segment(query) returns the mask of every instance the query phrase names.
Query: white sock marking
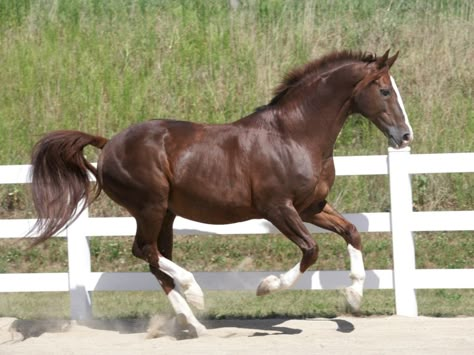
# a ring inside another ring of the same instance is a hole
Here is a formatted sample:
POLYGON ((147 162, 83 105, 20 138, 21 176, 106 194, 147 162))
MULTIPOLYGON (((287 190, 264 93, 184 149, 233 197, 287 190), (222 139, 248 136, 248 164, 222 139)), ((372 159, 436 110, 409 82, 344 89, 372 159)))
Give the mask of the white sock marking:
POLYGON ((159 259, 159 266, 160 270, 164 272, 174 279, 178 284, 184 288, 188 288, 191 284, 195 282, 194 278, 190 272, 164 257, 160 256, 159 259))
POLYGON ((174 310, 177 315, 181 314, 185 316, 187 323, 191 325, 195 328, 198 335, 200 335, 206 328, 197 320, 188 304, 187 303, 180 293, 175 290, 171 290, 168 295, 168 298, 174 310))
POLYGON ((350 275, 353 281, 352 287, 362 296, 363 292, 363 286, 365 278, 365 271, 363 259, 361 251, 355 249, 352 245, 348 244, 348 250, 350 257, 351 273, 350 275))
POLYGON ((297 281, 301 276, 302 274, 300 270, 300 263, 299 263, 294 266, 294 267, 284 274, 280 274, 281 285, 280 289, 286 289, 292 287, 297 281))
POLYGON ((199 285, 196 281, 192 273, 179 266, 170 260, 163 257, 159 257, 159 266, 160 270, 164 272, 174 279, 177 284, 181 289, 186 298, 191 304, 199 309, 204 309, 204 296, 202 291, 199 285))
POLYGON ((193 313, 191 309, 185 300, 178 291, 174 290, 173 290, 169 292, 168 297, 171 304, 176 314, 183 314, 188 318, 195 318, 193 313))
POLYGON ((411 138, 413 141, 414 136, 412 128, 409 122, 408 116, 405 109, 402 98, 399 91, 394 78, 391 75, 390 77, 392 86, 397 96, 397 100, 400 107, 404 116, 405 123, 406 123, 408 127, 410 132, 411 138))
POLYGON ((262 280, 257 289, 257 295, 264 295, 273 292, 290 288, 295 284, 302 274, 300 270, 300 263, 296 265, 286 273, 282 274, 278 277, 274 275, 271 275, 262 280))

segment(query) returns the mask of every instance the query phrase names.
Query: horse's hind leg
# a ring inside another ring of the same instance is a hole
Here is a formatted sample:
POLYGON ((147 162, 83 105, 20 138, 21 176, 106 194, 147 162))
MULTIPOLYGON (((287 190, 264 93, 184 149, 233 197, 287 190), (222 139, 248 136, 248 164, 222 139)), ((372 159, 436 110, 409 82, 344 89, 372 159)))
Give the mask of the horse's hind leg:
POLYGON ((303 216, 303 220, 316 225, 320 227, 334 232, 342 236, 347 243, 348 252, 350 257, 350 261, 352 285, 345 289, 345 294, 348 305, 351 307, 353 312, 359 312, 363 294, 363 288, 365 277, 365 271, 361 248, 361 237, 355 226, 348 221, 326 202, 320 213, 303 216))
POLYGON ((205 327, 197 320, 188 304, 180 293, 175 288, 175 281, 181 288, 189 302, 198 308, 203 308, 203 294, 199 286, 191 273, 172 262, 172 244, 173 232, 172 227, 175 215, 168 211, 165 212, 163 217, 155 211, 155 213, 147 214, 142 212, 140 216, 136 216, 137 224, 137 233, 133 248, 133 254, 149 263, 150 271, 158 280, 169 300, 176 314, 193 336, 197 336, 205 331, 205 327))
POLYGON ((188 302, 189 302, 198 309, 204 309, 204 301, 203 292, 195 280, 193 275, 189 272, 176 264, 172 262, 173 230, 173 223, 176 216, 172 212, 168 210, 163 221, 158 240, 158 248, 161 255, 159 259, 159 265, 161 270, 176 280, 181 288, 188 302))

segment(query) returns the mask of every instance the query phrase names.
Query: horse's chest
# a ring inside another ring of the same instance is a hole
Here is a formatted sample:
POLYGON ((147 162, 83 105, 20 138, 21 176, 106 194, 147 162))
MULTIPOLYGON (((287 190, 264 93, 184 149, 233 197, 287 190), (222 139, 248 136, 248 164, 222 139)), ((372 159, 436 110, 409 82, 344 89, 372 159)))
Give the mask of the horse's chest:
POLYGON ((334 172, 334 167, 332 161, 326 161, 314 170, 314 174, 311 179, 308 179, 307 184, 303 185, 299 195, 294 202, 298 209, 303 209, 315 203, 318 203, 325 200, 334 182, 335 173, 334 172))

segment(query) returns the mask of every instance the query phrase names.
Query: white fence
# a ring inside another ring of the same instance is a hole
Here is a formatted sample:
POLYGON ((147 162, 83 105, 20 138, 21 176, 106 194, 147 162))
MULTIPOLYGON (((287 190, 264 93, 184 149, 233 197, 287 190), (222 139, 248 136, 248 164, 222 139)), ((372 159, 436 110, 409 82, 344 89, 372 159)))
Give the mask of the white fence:
MULTIPOLYGON (((474 288, 474 269, 415 269, 415 250, 412 232, 425 231, 474 231, 474 211, 453 211, 413 212, 410 174, 433 173, 474 173, 474 153, 432 154, 410 154, 409 148, 401 150, 389 149, 388 155, 369 156, 335 157, 336 175, 389 175, 391 203, 390 212, 351 214, 344 215, 363 232, 392 232, 394 270, 368 270, 364 288, 373 289, 395 289, 397 315, 417 316, 415 289, 440 288, 474 288)), ((119 273, 91 272, 90 253, 87 236, 127 236, 136 234, 134 218, 90 218, 87 210, 65 231, 57 236, 68 237, 68 252, 69 269, 67 273, 30 273, 0 274, 0 292, 27 292, 70 291, 71 317, 75 319, 86 319, 92 317, 90 291, 153 290, 159 289, 158 283, 150 273, 119 273)), ((263 219, 228 225, 208 225, 194 222, 177 217, 174 228, 176 234, 218 234, 222 235, 279 233, 273 225, 263 219)), ((221 290, 255 290, 260 280, 271 272, 196 272, 196 279, 204 289, 221 290)), ((294 288, 301 289, 336 289, 350 284, 349 271, 312 271, 306 273, 294 288)), ((35 220, 14 219, 0 221, 0 238, 21 238, 35 220)), ((0 184, 28 183, 29 165, 0 166, 0 184)), ((313 233, 326 232, 309 224, 308 229, 313 233)))

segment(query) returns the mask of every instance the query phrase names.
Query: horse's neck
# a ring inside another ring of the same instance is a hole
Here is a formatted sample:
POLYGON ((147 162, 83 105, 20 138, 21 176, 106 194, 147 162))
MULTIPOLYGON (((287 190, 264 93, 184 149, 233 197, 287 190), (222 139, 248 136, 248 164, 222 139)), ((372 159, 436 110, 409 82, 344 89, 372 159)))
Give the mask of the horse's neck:
POLYGON ((339 78, 342 75, 334 75, 314 82, 314 88, 306 89, 307 94, 299 96, 298 101, 290 101, 284 106, 277 110, 277 119, 281 121, 281 126, 285 127, 289 135, 294 139, 308 146, 311 151, 318 152, 324 157, 332 156, 334 145, 337 138, 346 120, 350 113, 350 101, 353 87, 352 83, 341 83, 339 78))

